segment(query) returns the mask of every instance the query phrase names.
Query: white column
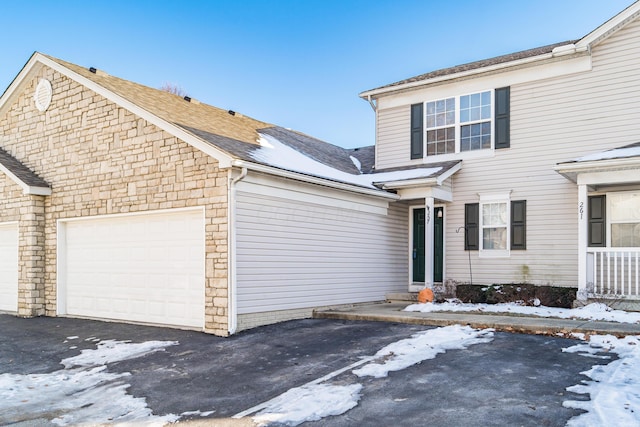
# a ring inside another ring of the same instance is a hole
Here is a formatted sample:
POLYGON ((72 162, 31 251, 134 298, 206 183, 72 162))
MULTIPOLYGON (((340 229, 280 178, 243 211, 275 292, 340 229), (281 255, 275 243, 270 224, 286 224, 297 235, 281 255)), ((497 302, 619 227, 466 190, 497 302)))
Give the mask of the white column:
POLYGON ((588 203, 587 186, 579 183, 578 188, 578 271, 578 289, 577 296, 578 300, 585 301, 587 298, 587 257, 588 235, 588 203))
POLYGON ((434 258, 434 197, 426 197, 425 200, 425 287, 429 288, 433 288, 433 274, 434 266, 433 262, 434 258))

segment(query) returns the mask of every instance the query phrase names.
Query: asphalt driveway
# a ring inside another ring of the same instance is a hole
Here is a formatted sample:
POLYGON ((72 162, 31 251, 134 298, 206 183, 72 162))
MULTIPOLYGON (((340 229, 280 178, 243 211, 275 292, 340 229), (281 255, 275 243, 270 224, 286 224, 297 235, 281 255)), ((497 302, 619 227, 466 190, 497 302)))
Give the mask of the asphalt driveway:
MULTIPOLYGON (((425 326, 336 320, 299 320, 254 329, 229 338, 221 338, 192 331, 64 318, 23 319, 0 314, 0 399, 11 397, 15 403, 0 411, 0 425, 47 425, 49 419, 64 424, 64 407, 43 402, 31 406, 22 398, 19 384, 25 381, 44 381, 47 392, 61 386, 56 381, 80 374, 78 368, 66 366, 83 350, 94 350, 102 343, 129 341, 133 343, 170 342, 158 351, 123 360, 107 361, 102 368, 90 368, 102 375, 121 374, 117 379, 101 380, 116 382, 120 390, 158 417, 173 413, 180 421, 200 425, 253 425, 250 415, 238 420, 230 418, 296 387, 333 373, 331 382, 338 384, 354 383, 353 370, 338 371, 378 352, 384 346, 431 328, 425 326)), ((343 414, 305 423, 309 426, 468 425, 500 425, 561 426, 581 411, 562 407, 565 400, 586 400, 585 396, 567 392, 566 388, 587 378, 580 373, 597 364, 612 361, 561 352, 576 341, 560 338, 495 332, 490 342, 474 344, 463 349, 453 349, 383 378, 357 378, 362 387, 358 404, 343 414)), ((82 405, 88 411, 99 406, 89 400, 82 405)))

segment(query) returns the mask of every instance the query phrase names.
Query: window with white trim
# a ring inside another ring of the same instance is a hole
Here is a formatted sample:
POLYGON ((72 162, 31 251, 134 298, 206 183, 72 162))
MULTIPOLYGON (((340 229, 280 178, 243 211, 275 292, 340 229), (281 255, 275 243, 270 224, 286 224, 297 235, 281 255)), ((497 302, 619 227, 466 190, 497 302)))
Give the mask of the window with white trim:
POLYGON ((508 247, 508 230, 509 218, 507 206, 509 201, 499 202, 491 202, 481 203, 481 228, 482 232, 481 245, 481 250, 506 250, 508 247))
POLYGON ((430 156, 491 148, 492 134, 492 91, 486 91, 477 93, 426 102, 425 108, 426 155, 430 156))
POLYGON ((474 93, 432 100, 411 105, 410 142, 410 159, 424 159, 429 157, 485 150, 510 148, 510 87, 503 87, 474 93))
POLYGON ((619 192, 607 194, 607 199, 609 212, 608 215, 611 233, 610 234, 610 247, 640 247, 640 192, 619 192))

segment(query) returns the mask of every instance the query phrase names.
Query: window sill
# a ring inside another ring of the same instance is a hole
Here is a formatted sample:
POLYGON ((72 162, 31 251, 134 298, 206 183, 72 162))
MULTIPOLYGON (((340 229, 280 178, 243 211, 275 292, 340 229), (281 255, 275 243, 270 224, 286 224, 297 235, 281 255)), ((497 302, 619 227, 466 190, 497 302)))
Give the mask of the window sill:
POLYGON ((508 250, 480 250, 479 253, 479 258, 509 258, 510 256, 510 251, 508 250))
POLYGON ((423 163, 428 164, 426 163, 440 162, 454 160, 466 160, 475 159, 490 158, 495 157, 495 149, 483 149, 481 150, 468 151, 450 154, 446 154, 426 156, 422 159, 423 163))

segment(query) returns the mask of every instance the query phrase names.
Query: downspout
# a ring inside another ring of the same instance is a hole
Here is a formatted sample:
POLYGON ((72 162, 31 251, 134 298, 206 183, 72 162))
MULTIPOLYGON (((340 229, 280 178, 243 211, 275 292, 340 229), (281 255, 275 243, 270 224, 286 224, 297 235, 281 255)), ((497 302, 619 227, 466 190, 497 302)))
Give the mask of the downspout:
POLYGON ((243 167, 239 176, 232 178, 233 169, 229 168, 229 179, 227 205, 228 203, 228 275, 228 329, 229 335, 233 335, 237 329, 237 299, 236 290, 237 286, 236 281, 236 243, 235 220, 236 211, 235 207, 236 191, 236 184, 247 176, 247 168, 243 167))

